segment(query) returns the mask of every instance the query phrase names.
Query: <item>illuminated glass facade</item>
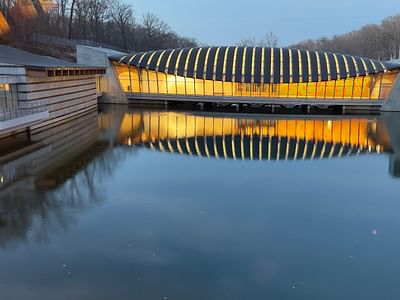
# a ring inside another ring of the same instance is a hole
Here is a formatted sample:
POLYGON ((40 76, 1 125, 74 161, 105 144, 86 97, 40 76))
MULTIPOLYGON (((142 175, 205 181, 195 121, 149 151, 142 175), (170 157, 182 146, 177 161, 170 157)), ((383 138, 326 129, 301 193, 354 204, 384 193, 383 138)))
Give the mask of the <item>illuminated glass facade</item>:
POLYGON ((399 70, 399 65, 363 58, 333 53, 280 48, 240 47, 202 47, 196 48, 152 51, 114 58, 114 66, 122 87, 127 93, 230 97, 317 99, 357 99, 370 100, 387 99, 399 70))

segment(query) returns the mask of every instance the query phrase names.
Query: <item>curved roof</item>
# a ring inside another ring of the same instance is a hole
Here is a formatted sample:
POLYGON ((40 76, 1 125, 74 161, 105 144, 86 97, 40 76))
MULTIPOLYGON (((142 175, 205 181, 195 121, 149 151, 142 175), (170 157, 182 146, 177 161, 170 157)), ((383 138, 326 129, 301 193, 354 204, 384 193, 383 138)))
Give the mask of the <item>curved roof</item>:
POLYGON ((389 63, 360 57, 327 52, 283 48, 239 47, 199 47, 192 48, 161 50, 136 53, 113 58, 122 63, 145 69, 192 78, 245 83, 269 83, 314 82, 341 79, 378 73, 400 68, 400 64, 389 63))

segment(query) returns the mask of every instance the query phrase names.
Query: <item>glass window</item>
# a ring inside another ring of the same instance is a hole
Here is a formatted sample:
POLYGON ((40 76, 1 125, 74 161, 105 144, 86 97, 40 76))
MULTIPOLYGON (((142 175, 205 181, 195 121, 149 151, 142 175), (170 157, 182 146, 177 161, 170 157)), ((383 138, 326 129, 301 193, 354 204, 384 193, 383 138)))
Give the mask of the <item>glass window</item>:
POLYGON ((194 79, 192 78, 186 78, 186 93, 189 95, 193 95, 195 94, 194 79))
POLYGON ((316 96, 316 92, 317 84, 314 82, 309 82, 307 88, 307 98, 315 98, 316 96))
POLYGON ((344 92, 344 85, 345 81, 343 80, 337 80, 335 86, 335 93, 334 98, 343 98, 344 92))
POLYGON ((195 79, 195 91, 196 95, 204 95, 204 83, 202 79, 195 79))
POLYGON ((223 82, 221 81, 215 81, 214 84, 214 95, 217 96, 222 96, 223 94, 223 82))
POLYGON ((349 99, 351 99, 353 97, 353 93, 354 79, 352 78, 347 78, 345 81, 344 94, 344 98, 349 99))
POLYGON ((185 88, 185 78, 180 76, 176 76, 177 82, 176 81, 177 87, 176 85, 177 90, 177 94, 182 95, 184 95, 186 93, 185 88))
POLYGON ((325 98, 332 98, 334 97, 335 87, 335 81, 333 80, 331 80, 326 82, 325 91, 325 98))
POLYGON ((301 98, 305 98, 307 95, 307 83, 299 83, 298 86, 298 97, 301 98))

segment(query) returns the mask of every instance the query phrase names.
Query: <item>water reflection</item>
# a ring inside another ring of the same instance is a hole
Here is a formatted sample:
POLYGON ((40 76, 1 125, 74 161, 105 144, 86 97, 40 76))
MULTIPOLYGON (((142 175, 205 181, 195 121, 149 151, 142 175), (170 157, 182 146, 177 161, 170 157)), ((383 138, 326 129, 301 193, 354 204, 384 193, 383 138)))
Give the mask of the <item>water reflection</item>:
POLYGON ((83 211, 93 205, 101 204, 105 199, 101 185, 113 171, 113 167, 126 155, 121 151, 110 151, 109 143, 98 139, 99 132, 97 122, 98 112, 92 112, 50 129, 34 132, 29 135, 24 134, 0 141, 0 147, 4 150, 0 160, 0 193, 0 246, 9 246, 14 242, 20 240, 28 241, 45 242, 49 231, 60 230, 65 232, 70 224, 76 223, 76 211, 83 211))
POLYGON ((290 160, 327 159, 345 157, 364 154, 376 154, 387 153, 391 155, 389 173, 396 178, 400 173, 397 160, 399 146, 396 132, 400 125, 399 116, 395 114, 385 114, 378 116, 288 116, 265 115, 261 116, 200 112, 132 110, 128 111, 120 111, 118 116, 106 111, 99 115, 99 124, 101 131, 108 131, 110 124, 115 124, 116 118, 120 127, 114 129, 114 137, 115 143, 133 147, 142 147, 158 151, 186 155, 220 159, 263 160, 290 160))
POLYGON ((127 108, 123 107, 104 107, 100 113, 94 112, 50 129, 17 136, 1 141, 0 174, 0 245, 4 246, 9 240, 28 240, 45 241, 50 222, 63 231, 68 229, 68 224, 74 222, 73 214, 67 215, 67 209, 74 208, 84 210, 94 204, 102 204, 105 195, 102 185, 113 173, 117 165, 123 161, 129 153, 133 153, 140 148, 183 155, 220 159, 245 160, 305 160, 328 159, 361 155, 390 153, 389 173, 396 177, 400 175, 400 140, 396 134, 399 123, 399 116, 392 115, 352 117, 348 116, 313 117, 265 115, 245 115, 204 112, 190 112, 127 108), (35 232, 29 232, 33 227, 35 232))
POLYGON ((108 299, 114 297, 140 299, 237 299, 261 299, 268 296, 272 299, 339 299, 343 285, 347 293, 359 292, 354 299, 364 299, 370 295, 396 295, 399 265, 396 254, 400 248, 398 238, 398 182, 385 175, 388 161, 390 175, 399 176, 400 116, 395 114, 375 116, 300 116, 260 115, 115 107, 104 107, 99 113, 94 112, 56 127, 6 140, 0 155, 0 289, 6 298, 23 299, 29 291, 29 299, 108 299), (365 281, 374 282, 365 287, 365 281), (376 261, 377 254, 383 261, 376 261))

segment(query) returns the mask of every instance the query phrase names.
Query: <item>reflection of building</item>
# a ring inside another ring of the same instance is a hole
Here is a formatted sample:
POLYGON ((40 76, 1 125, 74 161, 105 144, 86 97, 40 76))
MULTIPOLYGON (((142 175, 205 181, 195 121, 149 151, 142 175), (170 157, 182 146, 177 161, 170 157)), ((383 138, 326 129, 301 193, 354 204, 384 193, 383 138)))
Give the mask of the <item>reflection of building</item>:
POLYGON ((302 100, 320 101, 325 100, 353 100, 349 104, 354 104, 354 100, 358 100, 357 105, 366 101, 384 100, 388 98, 399 69, 400 65, 347 55, 325 52, 283 48, 239 47, 200 47, 192 48, 152 51, 127 55, 121 55, 114 57, 116 70, 122 87, 125 92, 130 93, 133 98, 148 95, 163 95, 213 97, 220 97, 219 101, 230 101, 244 99, 268 99, 269 104, 273 98, 276 103, 282 103, 282 99, 296 99, 298 104, 306 103, 302 100))
POLYGON ((87 114, 46 130, 36 132, 30 135, 23 134, 0 140, 0 248, 11 244, 16 241, 28 239, 35 235, 35 239, 40 241, 46 238, 49 229, 61 228, 64 232, 77 213, 81 210, 103 201, 103 194, 99 183, 102 179, 112 172, 112 168, 123 158, 118 152, 108 151, 111 143, 98 139, 97 111, 92 111, 87 114), (38 226, 44 222, 46 227, 38 226))
POLYGON ((400 116, 396 113, 385 113, 379 116, 368 117, 334 116, 327 117, 262 115, 264 116, 229 114, 223 113, 158 111, 140 110, 123 110, 118 111, 114 110, 110 113, 106 110, 99 115, 99 124, 100 132, 106 133, 106 139, 113 139, 116 144, 121 144, 130 147, 142 147, 158 151, 194 156, 223 159, 260 160, 292 160, 325 159, 371 153, 379 154, 383 152, 389 154, 389 174, 395 177, 399 177, 400 171, 400 139, 397 133, 400 126, 400 116))
POLYGON ((390 146, 377 136, 378 119, 372 118, 361 118, 339 117, 331 119, 321 119, 279 118, 273 116, 258 118, 248 116, 244 118, 232 115, 224 116, 218 116, 170 112, 134 112, 125 114, 122 119, 118 136, 118 141, 127 145, 139 145, 158 150, 182 154, 221 158, 273 160, 290 159, 305 159, 326 158, 371 152, 379 153, 383 151, 390 150, 390 146))
POLYGON ((93 111, 90 113, 69 121, 47 130, 34 133, 30 135, 22 134, 5 139, 0 139, 0 148, 4 151, 0 151, 0 173, 2 180, 0 187, 0 200, 5 190, 3 189, 16 182, 28 178, 34 177, 32 190, 38 187, 56 185, 62 183, 86 164, 82 161, 88 161, 88 156, 92 160, 95 156, 95 149, 106 148, 106 145, 99 145, 97 142, 97 112, 93 111), (94 152, 92 156, 88 155, 92 148, 94 152))

